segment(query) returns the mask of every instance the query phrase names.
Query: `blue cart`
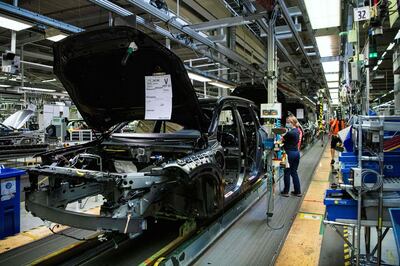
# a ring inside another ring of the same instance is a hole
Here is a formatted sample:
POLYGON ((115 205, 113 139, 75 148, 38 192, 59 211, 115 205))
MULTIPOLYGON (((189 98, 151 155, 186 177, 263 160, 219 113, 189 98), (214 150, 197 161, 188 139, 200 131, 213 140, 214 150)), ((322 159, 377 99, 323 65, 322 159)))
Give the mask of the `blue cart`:
POLYGON ((0 167, 0 185, 1 189, 0 196, 0 240, 8 236, 16 234, 20 232, 20 176, 26 173, 25 171, 17 169, 0 167))

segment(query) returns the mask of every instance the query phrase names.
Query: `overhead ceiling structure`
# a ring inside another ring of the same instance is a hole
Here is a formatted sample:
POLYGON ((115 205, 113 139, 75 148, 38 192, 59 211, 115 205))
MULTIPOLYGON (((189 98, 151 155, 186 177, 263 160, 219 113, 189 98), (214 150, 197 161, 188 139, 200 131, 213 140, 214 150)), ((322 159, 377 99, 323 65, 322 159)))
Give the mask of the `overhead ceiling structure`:
MULTIPOLYGON (((210 87, 228 89, 235 85, 251 82, 262 82, 265 74, 267 53, 266 46, 266 39, 268 32, 268 10, 251 0, 236 1, 220 0, 212 1, 190 0, 166 0, 164 8, 159 8, 149 0, 118 0, 114 1, 100 0, 40 1, 42 0, 20 1, 18 7, 13 6, 13 0, 0 2, 0 26, 0 53, 10 49, 11 38, 10 29, 17 30, 17 54, 21 54, 22 72, 19 76, 2 76, 1 84, 11 86, 21 92, 39 93, 32 88, 44 89, 44 93, 65 93, 61 83, 56 79, 52 72, 52 44, 76 32, 108 26, 114 23, 134 24, 157 40, 164 43, 184 61, 195 86, 201 92, 204 82, 210 87)), ((333 13, 323 15, 326 19, 321 22, 321 18, 315 15, 309 4, 310 0, 305 1, 307 9, 296 0, 277 0, 282 16, 277 18, 276 39, 280 61, 280 73, 286 77, 280 77, 280 83, 290 85, 291 91, 286 93, 300 98, 306 94, 312 99, 320 86, 328 86, 327 82, 339 81, 332 75, 327 80, 321 79, 325 66, 321 64, 318 55, 331 57, 337 55, 337 37, 317 35, 317 40, 308 29, 308 18, 315 29, 327 26, 337 27, 335 20, 337 16, 333 13), (309 84, 304 91, 300 83, 304 81, 309 84), (328 52, 323 47, 329 47, 328 52)), ((336 5, 328 5, 328 9, 336 11, 336 5)), ((334 68, 328 75, 338 73, 334 68)))
POLYGON ((340 40, 338 27, 341 25, 341 0, 331 0, 327 1, 315 0, 303 0, 305 5, 312 28, 315 32, 315 37, 324 72, 325 78, 326 79, 332 104, 338 104, 339 100, 339 61, 338 57, 340 54, 340 40))

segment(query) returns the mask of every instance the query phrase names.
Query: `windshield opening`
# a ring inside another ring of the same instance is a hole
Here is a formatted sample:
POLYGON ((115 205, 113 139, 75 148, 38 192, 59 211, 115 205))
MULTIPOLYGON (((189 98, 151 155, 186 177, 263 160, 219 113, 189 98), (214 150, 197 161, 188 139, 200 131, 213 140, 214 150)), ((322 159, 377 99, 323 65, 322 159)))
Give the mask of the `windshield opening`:
POLYGON ((168 121, 160 120, 156 121, 146 120, 135 120, 128 123, 118 131, 115 133, 173 133, 184 130, 184 126, 168 121))

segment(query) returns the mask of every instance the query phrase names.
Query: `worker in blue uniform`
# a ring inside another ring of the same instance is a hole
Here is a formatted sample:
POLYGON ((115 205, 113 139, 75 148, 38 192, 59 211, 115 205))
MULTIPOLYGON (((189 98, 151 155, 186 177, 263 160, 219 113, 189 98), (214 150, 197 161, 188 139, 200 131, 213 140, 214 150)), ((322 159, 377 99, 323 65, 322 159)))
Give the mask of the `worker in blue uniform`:
POLYGON ((300 142, 300 134, 301 130, 299 130, 300 126, 299 122, 295 116, 289 116, 286 121, 286 125, 287 131, 283 137, 283 147, 287 155, 287 159, 288 165, 284 171, 284 188, 280 195, 285 197, 289 197, 290 181, 290 177, 292 177, 294 187, 294 191, 291 192, 291 194, 298 197, 302 197, 299 177, 297 172, 300 160, 299 144, 300 142))

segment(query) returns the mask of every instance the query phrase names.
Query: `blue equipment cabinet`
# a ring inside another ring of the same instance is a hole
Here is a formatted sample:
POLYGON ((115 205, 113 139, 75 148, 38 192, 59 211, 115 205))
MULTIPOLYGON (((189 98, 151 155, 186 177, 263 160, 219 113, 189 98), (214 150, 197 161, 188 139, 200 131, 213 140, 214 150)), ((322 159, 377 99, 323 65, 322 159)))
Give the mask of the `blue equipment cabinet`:
POLYGON ((20 232, 20 176, 26 173, 25 171, 17 169, 9 168, 0 168, 0 185, 1 189, 0 194, 0 239, 16 234, 20 232))

